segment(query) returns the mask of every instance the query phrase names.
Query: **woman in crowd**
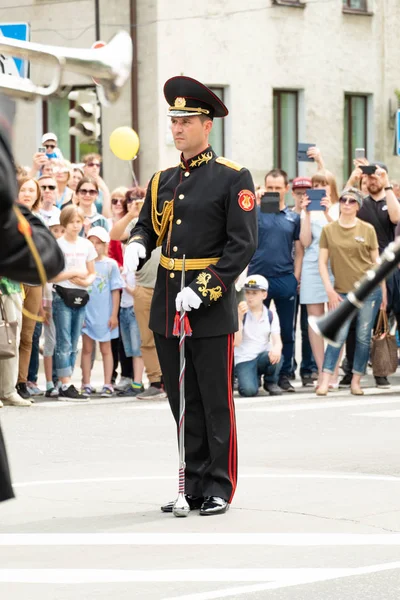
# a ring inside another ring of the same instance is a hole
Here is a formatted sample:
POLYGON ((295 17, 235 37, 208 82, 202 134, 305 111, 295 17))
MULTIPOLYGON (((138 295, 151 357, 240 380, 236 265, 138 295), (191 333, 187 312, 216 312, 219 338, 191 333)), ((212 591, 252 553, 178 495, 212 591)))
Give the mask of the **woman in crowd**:
MULTIPOLYGON (((321 234, 320 243, 319 268, 328 298, 330 309, 334 309, 353 288, 356 282, 370 269, 376 264, 379 254, 377 237, 374 228, 369 224, 357 218, 357 213, 362 204, 362 194, 355 188, 348 188, 343 191, 340 197, 340 218, 324 227, 321 234), (328 267, 329 260, 334 278, 333 284, 328 267)), ((357 316, 356 333, 356 344, 351 385, 351 392, 354 396, 363 394, 360 384, 361 378, 365 372, 369 355, 372 329, 379 307, 386 308, 386 288, 384 282, 365 301, 357 316)), ((317 395, 325 396, 328 391, 330 378, 338 362, 341 349, 346 339, 350 324, 348 321, 340 330, 339 339, 339 348, 328 344, 325 354, 320 385, 316 391, 317 395)))
POLYGON ((70 178, 68 183, 68 187, 74 191, 75 193, 78 182, 84 177, 83 169, 76 164, 72 164, 71 167, 70 174, 70 178))
MULTIPOLYGON (((23 398, 17 393, 15 388, 18 377, 18 351, 15 356, 10 358, 1 360, 0 377, 0 407, 4 405, 25 406, 31 406, 31 401, 27 398, 23 398)), ((0 278, 0 293, 7 319, 10 322, 17 321, 17 335, 16 344, 18 349, 21 330, 22 320, 22 302, 21 285, 4 278, 0 278)))
MULTIPOLYGON (((27 382, 32 346, 33 333, 35 329, 36 322, 33 317, 38 316, 41 311, 42 299, 42 286, 31 285, 23 284, 23 303, 26 314, 23 315, 19 348, 19 365, 16 389, 22 399, 29 400, 31 396, 27 387, 27 382)), ((18 186, 19 190, 18 195, 17 202, 30 210, 33 214, 39 214, 41 198, 41 192, 39 184, 35 179, 27 177, 18 180, 18 186)))
MULTIPOLYGON (((307 306, 307 315, 319 317, 325 313, 325 305, 328 299, 324 285, 318 270, 319 248, 320 237, 323 227, 339 218, 337 184, 332 174, 326 170, 315 174, 312 178, 312 189, 322 189, 326 191, 326 195, 321 202, 321 211, 308 211, 307 207, 310 201, 306 195, 301 202, 302 213, 300 233, 300 240, 304 248, 300 289, 300 304, 307 306)), ((324 340, 309 327, 309 338, 314 358, 317 365, 319 374, 318 385, 322 382, 322 368, 324 357, 324 340)), ((335 375, 330 383, 330 387, 337 388, 338 369, 336 369, 335 375)), ((333 279, 330 272, 331 281, 333 279)))
MULTIPOLYGON (((126 187, 121 186, 113 190, 111 194, 111 205, 112 217, 108 219, 109 230, 111 231, 115 223, 124 217, 127 213, 127 207, 126 194, 128 190, 126 187)), ((122 242, 119 240, 111 240, 108 249, 108 256, 116 261, 121 268, 123 264, 123 259, 122 242)))
POLYGON ((103 227, 109 232, 109 228, 107 220, 104 216, 98 213, 96 207, 95 203, 98 196, 99 190, 97 183, 93 178, 87 177, 83 177, 78 183, 76 189, 76 195, 78 200, 78 204, 83 211, 84 219, 84 225, 80 235, 84 238, 87 233, 92 227, 99 226, 103 227))
POLYGON ((60 216, 60 224, 65 230, 64 235, 56 240, 64 255, 65 269, 52 282, 56 284, 52 308, 56 334, 56 367, 58 379, 61 383, 59 395, 70 400, 81 401, 87 399, 80 394, 71 381, 76 359, 78 341, 80 337, 85 316, 85 307, 89 297, 87 289, 93 282, 96 277, 94 263, 97 254, 92 242, 79 236, 84 220, 83 210, 73 204, 62 210, 60 216))
POLYGON ((54 165, 53 169, 55 178, 57 185, 57 191, 56 206, 61 209, 64 206, 69 204, 72 200, 74 192, 69 186, 70 174, 70 163, 66 161, 62 160, 54 161, 54 165))

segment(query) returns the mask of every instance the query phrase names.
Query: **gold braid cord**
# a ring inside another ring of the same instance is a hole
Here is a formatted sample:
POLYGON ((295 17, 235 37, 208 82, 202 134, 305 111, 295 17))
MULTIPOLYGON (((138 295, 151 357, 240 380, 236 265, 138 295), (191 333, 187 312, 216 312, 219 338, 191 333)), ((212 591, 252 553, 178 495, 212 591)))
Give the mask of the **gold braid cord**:
MULTIPOLYGON (((47 281, 47 276, 40 256, 32 237, 32 231, 29 223, 23 215, 18 207, 14 205, 13 209, 18 221, 18 228, 24 237, 34 259, 42 285, 44 286, 47 281)), ((22 313, 28 318, 38 322, 42 322, 44 321, 43 317, 39 317, 22 307, 22 313)))
POLYGON ((151 216, 153 228, 158 237, 156 245, 160 246, 162 243, 169 226, 171 228, 173 217, 173 200, 164 202, 161 213, 157 211, 157 198, 159 182, 161 174, 161 170, 154 175, 151 186, 151 199, 152 201, 151 216))

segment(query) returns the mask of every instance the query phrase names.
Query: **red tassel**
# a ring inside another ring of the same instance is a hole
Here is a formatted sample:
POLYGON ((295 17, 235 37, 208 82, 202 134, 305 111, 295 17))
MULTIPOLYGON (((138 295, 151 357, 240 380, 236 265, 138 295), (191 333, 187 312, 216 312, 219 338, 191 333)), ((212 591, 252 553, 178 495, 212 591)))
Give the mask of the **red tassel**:
POLYGON ((184 319, 184 328, 185 334, 186 336, 190 336, 192 335, 192 331, 189 320, 187 314, 185 314, 184 319))
POLYGON ((173 330, 173 335, 179 337, 180 335, 180 315, 178 311, 177 311, 174 319, 173 330))

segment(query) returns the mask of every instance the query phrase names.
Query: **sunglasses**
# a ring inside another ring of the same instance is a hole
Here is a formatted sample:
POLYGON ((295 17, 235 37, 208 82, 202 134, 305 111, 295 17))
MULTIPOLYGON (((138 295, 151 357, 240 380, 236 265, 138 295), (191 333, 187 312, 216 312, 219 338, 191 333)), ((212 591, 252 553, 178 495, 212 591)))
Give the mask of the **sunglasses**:
POLYGON ((133 202, 139 202, 143 203, 144 201, 144 199, 143 198, 129 197, 128 197, 126 201, 129 204, 133 202))
POLYGON ((357 200, 356 200, 352 198, 348 198, 344 197, 346 198, 340 198, 339 201, 342 204, 348 204, 353 205, 358 203, 357 200))
POLYGON ((57 146, 56 145, 48 144, 44 144, 45 148, 48 149, 53 149, 57 146))
POLYGON ((41 187, 41 190, 46 191, 47 189, 51 191, 53 191, 57 188, 56 187, 55 185, 44 185, 39 187, 41 187))
POLYGON ((125 205, 125 200, 123 199, 117 198, 113 198, 111 199, 112 205, 117 205, 119 203, 123 205, 124 203, 125 205))
POLYGON ((99 167, 100 169, 100 163, 90 162, 86 164, 88 165, 87 166, 91 167, 96 166, 94 167, 99 167))
POLYGON ((98 194, 97 190, 81 189, 79 190, 79 194, 85 195, 89 195, 92 197, 96 196, 98 194))

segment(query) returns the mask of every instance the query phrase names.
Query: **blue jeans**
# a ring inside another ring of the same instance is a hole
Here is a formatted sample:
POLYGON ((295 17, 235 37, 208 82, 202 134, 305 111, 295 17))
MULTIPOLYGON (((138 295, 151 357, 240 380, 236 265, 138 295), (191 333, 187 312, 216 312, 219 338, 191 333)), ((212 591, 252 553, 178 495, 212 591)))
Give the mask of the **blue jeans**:
POLYGON ((53 295, 53 317, 56 329, 56 370, 58 378, 65 377, 71 377, 75 365, 78 341, 80 336, 85 316, 85 307, 79 308, 69 308, 55 292, 53 295))
POLYGON ((30 360, 28 374, 28 381, 33 383, 37 383, 39 367, 39 344, 40 338, 42 331, 42 322, 37 322, 33 333, 32 342, 32 347, 30 360))
MULTIPOLYGON (((382 299, 382 293, 379 286, 375 291, 371 293, 365 301, 363 306, 358 313, 356 323, 356 342, 353 366, 352 372, 362 376, 365 372, 369 356, 372 330, 382 299)), ((333 373, 339 357, 341 349, 347 337, 351 322, 350 319, 340 330, 338 338, 339 347, 334 347, 328 344, 325 353, 323 368, 323 372, 333 373)), ((345 298, 346 294, 340 294, 341 298, 345 298)))
POLYGON ((272 299, 274 301, 280 322, 282 345, 283 343, 283 361, 280 374, 280 378, 283 376, 290 376, 293 369, 294 335, 295 304, 297 296, 297 281, 294 274, 289 274, 279 277, 268 277, 269 287, 268 292, 268 296, 265 303, 268 308, 272 299))
POLYGON ((235 371, 238 381, 238 390, 240 395, 246 397, 256 396, 258 392, 259 382, 259 377, 264 374, 264 383, 277 383, 283 360, 282 356, 279 363, 275 364, 271 364, 267 350, 259 354, 255 359, 239 363, 235 367, 235 371))
POLYGON ((141 341, 139 328, 133 307, 124 307, 120 309, 120 330, 125 353, 126 357, 141 357, 141 341))

